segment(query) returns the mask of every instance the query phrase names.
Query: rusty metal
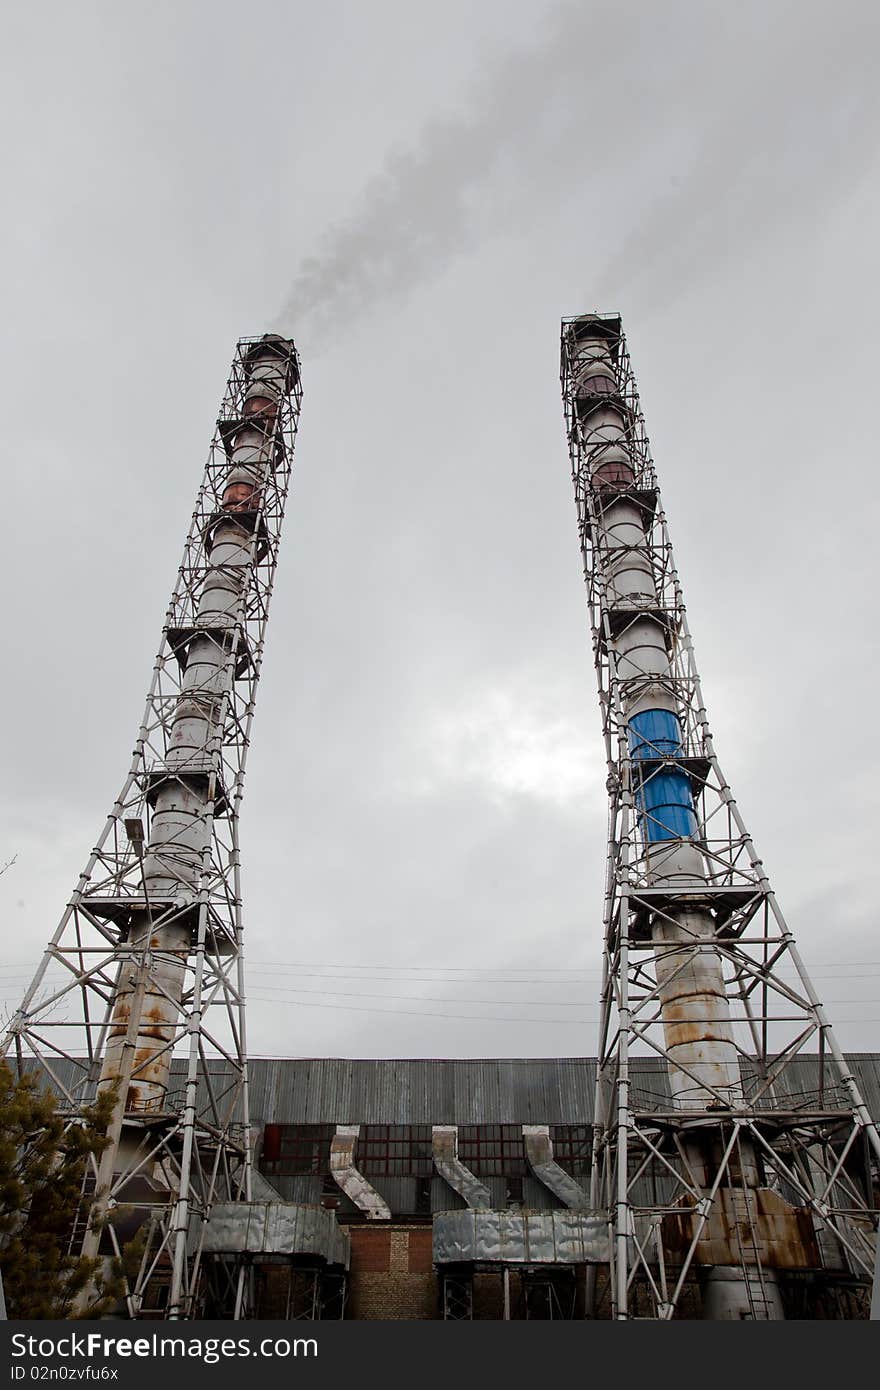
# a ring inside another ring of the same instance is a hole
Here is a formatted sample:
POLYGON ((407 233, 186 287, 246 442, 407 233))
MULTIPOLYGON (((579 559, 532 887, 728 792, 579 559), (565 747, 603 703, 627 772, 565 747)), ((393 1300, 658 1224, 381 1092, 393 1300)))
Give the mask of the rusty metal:
POLYGON ((732 1252, 742 1250, 742 1263, 777 1270, 784 1269, 821 1271, 824 1267, 814 1226, 809 1211, 792 1207, 777 1193, 765 1188, 723 1188, 718 1194, 708 1218, 697 1233, 698 1214, 693 1206, 684 1206, 663 1218, 663 1240, 670 1259, 682 1260, 696 1236, 695 1258, 698 1265, 730 1265, 732 1252))

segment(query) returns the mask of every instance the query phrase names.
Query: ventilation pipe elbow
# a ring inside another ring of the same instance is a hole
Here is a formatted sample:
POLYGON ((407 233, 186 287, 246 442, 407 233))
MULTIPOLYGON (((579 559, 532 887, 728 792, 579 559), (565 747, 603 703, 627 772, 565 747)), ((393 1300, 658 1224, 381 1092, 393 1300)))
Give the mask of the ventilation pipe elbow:
POLYGON ((434 1164, 439 1174, 447 1183, 466 1203, 470 1209, 487 1210, 492 1208, 491 1193, 458 1158, 458 1126, 433 1126, 432 1131, 432 1141, 434 1164))
POLYGON ((554 1159, 552 1142, 548 1125, 523 1125, 522 1130, 527 1160, 530 1168, 537 1179, 567 1207, 574 1210, 587 1210, 589 1206, 588 1196, 580 1186, 554 1159))
POLYGON ((391 1211, 385 1202, 355 1165, 355 1150, 360 1131, 360 1125, 338 1125, 331 1143, 330 1158, 330 1169, 333 1179, 359 1210, 370 1220, 391 1220, 391 1211))

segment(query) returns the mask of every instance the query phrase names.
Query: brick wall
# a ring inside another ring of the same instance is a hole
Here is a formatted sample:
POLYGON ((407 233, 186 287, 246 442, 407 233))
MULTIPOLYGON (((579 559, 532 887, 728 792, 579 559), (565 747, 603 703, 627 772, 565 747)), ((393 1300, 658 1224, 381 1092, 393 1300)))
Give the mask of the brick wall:
POLYGON ((432 1268, 432 1232, 429 1226, 384 1225, 350 1225, 351 1257, 349 1276, 349 1298, 346 1316, 353 1319, 376 1320, 416 1319, 433 1321, 438 1315, 437 1281, 432 1268))

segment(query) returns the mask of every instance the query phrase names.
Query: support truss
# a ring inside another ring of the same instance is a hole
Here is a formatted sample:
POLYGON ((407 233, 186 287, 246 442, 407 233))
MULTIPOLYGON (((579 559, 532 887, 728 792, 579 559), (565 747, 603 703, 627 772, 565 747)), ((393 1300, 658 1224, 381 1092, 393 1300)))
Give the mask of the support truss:
POLYGON ((627 347, 618 317, 589 315, 562 322, 562 383, 608 770, 609 818, 593 1199, 608 1212, 613 1235, 612 1316, 681 1317, 702 1303, 704 1316, 778 1317, 798 1303, 790 1289, 807 1277, 814 1287, 868 1285, 873 1270, 878 1134, 804 966, 716 754, 701 690, 685 608, 627 347), (792 1061, 812 1058, 807 1089, 792 1061), (737 1288, 737 1298, 718 1301, 719 1280, 737 1288))
MULTIPOLYGON (((73 1235, 87 1254, 112 1254, 136 1230, 145 1238, 142 1265, 127 1294, 129 1315, 188 1317, 198 1313, 203 1220, 214 1202, 250 1198, 250 1172, 239 840, 239 813, 301 399, 299 364, 293 343, 271 335, 239 341, 194 510, 128 774, 34 977, 4 1037, 4 1052, 23 1069, 39 1069, 72 1124, 98 1089, 111 1089, 117 1098, 110 1130, 112 1145, 86 1183, 96 1192, 95 1215, 110 1223, 84 1222, 73 1235)), ((246 1311, 247 1281, 242 1274, 234 1301, 237 1316, 246 1311)))

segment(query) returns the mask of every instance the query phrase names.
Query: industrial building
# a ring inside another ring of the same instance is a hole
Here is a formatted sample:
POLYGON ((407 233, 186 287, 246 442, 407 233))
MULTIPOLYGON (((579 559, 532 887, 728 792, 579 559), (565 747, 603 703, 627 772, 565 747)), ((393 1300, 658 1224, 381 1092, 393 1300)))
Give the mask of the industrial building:
POLYGON ((602 910, 604 954, 598 1058, 536 1061, 247 1061, 238 814, 302 396, 299 358, 292 342, 273 334, 239 342, 161 639, 130 770, 6 1037, 3 1050, 22 1067, 37 1067, 71 1125, 97 1089, 115 1095, 108 1145, 86 1183, 80 1250, 109 1258, 137 1231, 144 1251, 118 1314, 133 1318, 706 1318, 715 1320, 865 1317, 875 1264, 880 1153, 877 1057, 843 1055, 727 780, 712 739, 666 518, 620 318, 594 313, 562 321, 561 383, 607 766, 609 829, 602 910))
MULTIPOLYGON (((251 1284, 252 1315, 259 1318, 400 1320, 570 1320, 611 1317, 607 1236, 589 1201, 595 1136, 596 1058, 404 1059, 279 1058, 251 1060, 249 1070, 253 1155, 252 1202, 217 1207, 207 1227, 203 1316, 232 1317, 232 1281, 216 1277, 224 1261, 245 1262, 251 1284)), ((817 1250, 815 1268, 787 1271, 780 1288, 786 1317, 815 1319, 865 1318, 869 1309, 865 1280, 844 1267, 830 1277, 817 1250)), ((852 1054, 847 1058, 875 1121, 880 1119, 880 1054, 852 1054)), ((154 1270, 139 1316, 148 1320, 167 1317, 172 1262, 163 1259, 154 1270)), ((634 1080, 646 1095, 670 1095, 665 1063, 644 1056, 633 1066, 634 1080)), ((803 1056, 789 1072, 793 1104, 816 1089, 819 1060, 803 1056)), ((849 1172, 876 1204, 880 1196, 878 1170, 863 1146, 849 1172)), ((699 1272, 695 1272, 678 1316, 699 1316, 699 1272)), ((185 1070, 175 1062, 171 1070, 171 1095, 185 1088, 185 1070)), ((221 1067, 212 1065, 214 1087, 222 1088, 221 1067)))
MULTIPOLYGON (((348 1240, 345 1316, 359 1318, 456 1318, 568 1319, 584 1317, 588 1269, 604 1252, 605 1232, 597 1226, 589 1201, 594 1130, 596 1062, 592 1057, 551 1059, 399 1060, 282 1059, 253 1061, 250 1080, 254 1119, 259 1125, 258 1171, 286 1201, 331 1209, 348 1240), (364 1181, 343 1185, 331 1152, 341 1119, 359 1129, 352 1159, 364 1181), (449 1164, 451 1128, 457 1164, 449 1164), (380 1202, 389 1215, 377 1216, 380 1202)), ((789 1274, 782 1294, 790 1317, 859 1317, 867 1313, 863 1282, 844 1269, 834 1281, 826 1281, 818 1270, 789 1274)), ((880 1118, 880 1056, 865 1053, 848 1058, 875 1120, 880 1118)), ((647 1092, 669 1092, 664 1063, 644 1057, 633 1071, 647 1092)), ((274 1316, 311 1316, 301 1301, 314 1286, 301 1275, 291 1283, 290 1304, 271 1304, 274 1316)), ((789 1075, 802 1096, 816 1086, 818 1065, 803 1057, 789 1075)), ((610 1292, 602 1260, 595 1316, 610 1317, 610 1292)), ((878 1176, 863 1148, 860 1178, 869 1193, 878 1176)), ((330 1283, 331 1297, 338 1297, 339 1283, 330 1283)))

